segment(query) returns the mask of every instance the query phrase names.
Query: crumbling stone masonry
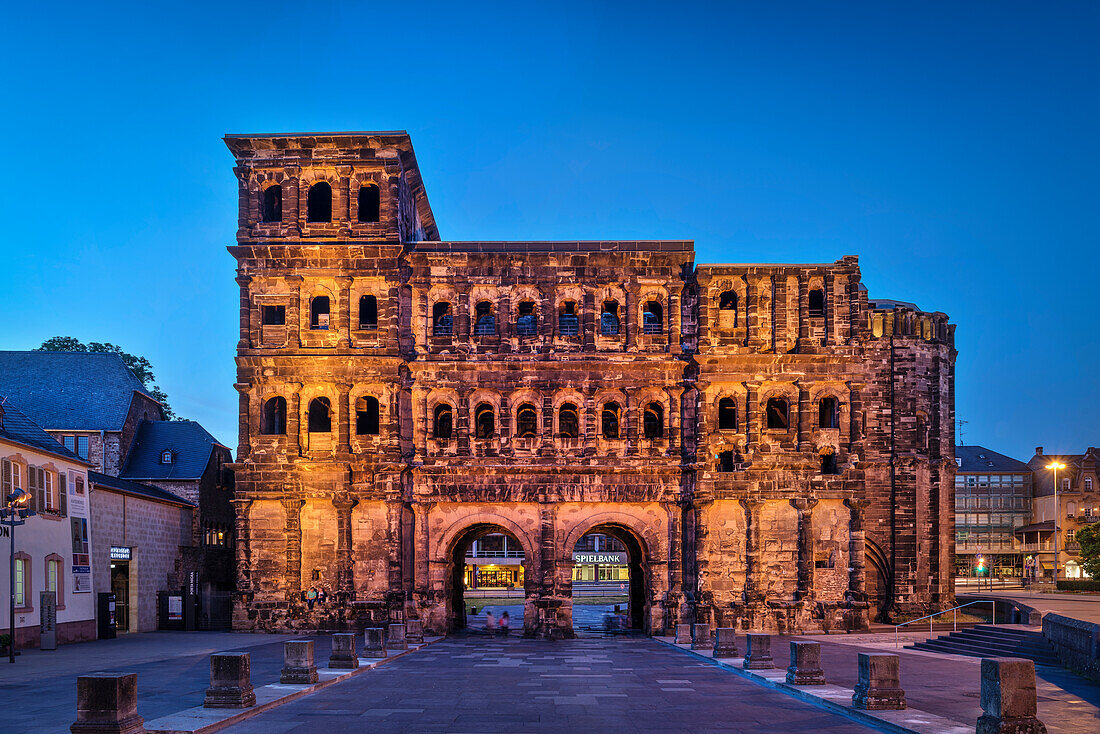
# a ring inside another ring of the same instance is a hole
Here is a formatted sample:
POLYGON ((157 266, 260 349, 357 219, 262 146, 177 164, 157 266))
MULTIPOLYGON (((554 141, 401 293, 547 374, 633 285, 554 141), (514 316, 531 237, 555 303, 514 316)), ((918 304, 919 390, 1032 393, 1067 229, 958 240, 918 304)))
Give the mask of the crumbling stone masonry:
POLYGON ((434 633, 463 624, 461 561, 467 542, 490 532, 506 532, 525 549, 525 633, 548 637, 572 635, 571 552, 578 539, 593 529, 618 537, 630 551, 632 621, 654 634, 684 622, 770 631, 864 627, 870 619, 933 611, 952 605, 954 329, 946 317, 902 302, 868 300, 855 256, 815 265, 698 265, 690 241, 544 242, 441 242, 407 133, 227 136, 239 184, 239 229, 230 253, 238 260, 240 437, 235 467, 238 586, 234 625, 240 629, 363 628, 416 616, 434 633), (308 604, 301 592, 314 586, 328 591, 329 601, 308 604))

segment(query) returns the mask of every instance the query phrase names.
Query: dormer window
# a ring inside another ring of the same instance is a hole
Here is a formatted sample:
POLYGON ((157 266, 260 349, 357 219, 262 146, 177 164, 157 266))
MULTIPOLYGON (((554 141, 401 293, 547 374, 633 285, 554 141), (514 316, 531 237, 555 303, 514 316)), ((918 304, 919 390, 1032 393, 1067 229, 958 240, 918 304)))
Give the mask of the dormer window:
POLYGON ((161 454, 161 458, 160 460, 162 464, 169 465, 174 463, 174 455, 173 451, 169 450, 164 450, 161 454))

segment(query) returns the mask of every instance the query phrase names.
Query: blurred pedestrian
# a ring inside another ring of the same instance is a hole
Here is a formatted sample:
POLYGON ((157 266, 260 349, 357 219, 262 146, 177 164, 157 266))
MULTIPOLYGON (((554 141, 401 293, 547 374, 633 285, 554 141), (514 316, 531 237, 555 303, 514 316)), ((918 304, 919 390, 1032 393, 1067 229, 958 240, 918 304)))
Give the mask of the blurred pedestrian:
POLYGON ((485 615, 485 628, 488 634, 493 634, 496 629, 497 625, 496 621, 491 611, 487 609, 485 615))
POLYGON ((506 610, 501 614, 499 623, 500 629, 500 636, 507 637, 510 631, 510 615, 506 610))

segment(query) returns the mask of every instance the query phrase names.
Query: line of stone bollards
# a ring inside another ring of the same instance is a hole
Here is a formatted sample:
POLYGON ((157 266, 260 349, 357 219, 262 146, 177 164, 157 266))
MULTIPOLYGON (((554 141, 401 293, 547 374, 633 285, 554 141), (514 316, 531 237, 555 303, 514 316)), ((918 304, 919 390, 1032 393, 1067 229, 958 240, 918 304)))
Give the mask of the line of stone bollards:
MULTIPOLYGON (((981 658, 981 697, 982 715, 977 719, 976 734, 1045 734, 1046 728, 1037 717, 1037 694, 1033 660, 1019 658, 981 658)), ((859 652, 858 657, 858 681, 853 692, 852 707, 863 710, 903 710, 907 708, 905 693, 900 682, 900 660, 897 654, 859 652)), ((735 628, 716 628, 712 634, 707 624, 681 624, 676 627, 675 644, 690 644, 692 650, 711 648, 713 658, 734 658, 738 656, 735 628)), ((820 643, 809 641, 790 641, 790 663, 786 670, 785 683, 792 685, 805 686, 826 685, 827 681, 821 665, 820 643)), ((771 636, 763 633, 748 633, 742 668, 748 670, 767 670, 776 668, 771 652, 771 636)))
MULTIPOLYGON (((70 727, 71 734, 145 734, 144 720, 137 712, 137 674, 95 674, 77 677, 77 720, 70 727)), ((408 650, 409 643, 423 644, 424 636, 421 620, 411 619, 403 623, 393 623, 384 628, 369 628, 364 631, 362 652, 357 651, 357 635, 352 633, 332 634, 332 650, 327 664, 330 669, 358 669, 361 658, 376 659, 386 658, 390 652, 408 650)), ((203 708, 244 709, 256 706, 257 700, 251 680, 251 654, 246 652, 213 653, 210 657, 210 684, 204 695, 203 708)), ((318 682, 319 676, 315 661, 313 640, 292 640, 284 643, 284 658, 279 684, 309 685, 318 682)))

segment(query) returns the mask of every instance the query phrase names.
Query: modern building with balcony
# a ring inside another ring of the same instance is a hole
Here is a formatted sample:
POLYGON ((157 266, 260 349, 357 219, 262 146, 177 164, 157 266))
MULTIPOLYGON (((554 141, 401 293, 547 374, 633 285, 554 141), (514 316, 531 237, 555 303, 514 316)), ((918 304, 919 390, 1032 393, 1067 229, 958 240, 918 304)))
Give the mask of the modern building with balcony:
POLYGON ((1034 513, 1032 523, 1020 529, 1020 534, 1037 555, 1040 565, 1035 568, 1035 576, 1053 580, 1057 565, 1057 579, 1077 579, 1088 578, 1080 564, 1080 547, 1074 536, 1080 529, 1100 520, 1100 477, 1097 470, 1100 465, 1100 449, 1091 446, 1082 454, 1047 455, 1040 445, 1027 465, 1034 473, 1034 513), (1049 467, 1056 463, 1061 466, 1057 471, 1057 491, 1055 491, 1055 470, 1049 467), (1057 545, 1057 557, 1055 565, 1055 545, 1057 545))
MULTIPOLYGON (((957 577, 1023 577, 1029 553, 1033 553, 1041 542, 1035 532, 1030 536, 1022 532, 1028 529, 1032 520, 1032 468, 1027 464, 981 446, 955 446, 955 455, 958 468, 955 480, 956 526, 955 568, 957 577), (1033 550, 1027 544, 1029 536, 1037 547, 1033 550)), ((1047 562, 1052 563, 1052 553, 1047 562)))

